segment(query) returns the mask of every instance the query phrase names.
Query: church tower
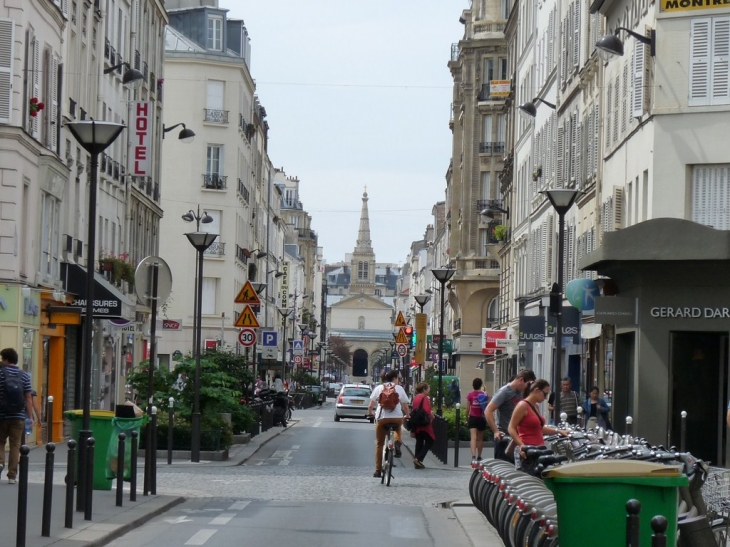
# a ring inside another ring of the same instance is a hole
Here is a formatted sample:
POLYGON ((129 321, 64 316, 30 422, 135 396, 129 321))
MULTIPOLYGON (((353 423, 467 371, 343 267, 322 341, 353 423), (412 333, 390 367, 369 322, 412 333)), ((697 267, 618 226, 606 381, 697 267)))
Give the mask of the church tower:
POLYGON ((362 207, 357 242, 352 256, 351 269, 351 277, 349 295, 362 294, 375 295, 375 256, 372 246, 369 223, 368 208, 368 196, 366 187, 362 199, 362 207))

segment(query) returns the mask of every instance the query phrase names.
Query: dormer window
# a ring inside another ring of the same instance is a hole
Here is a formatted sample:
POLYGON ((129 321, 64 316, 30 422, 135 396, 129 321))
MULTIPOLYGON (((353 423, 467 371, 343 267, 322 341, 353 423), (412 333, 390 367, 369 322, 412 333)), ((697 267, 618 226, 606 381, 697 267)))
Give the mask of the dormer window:
POLYGON ((222 51, 223 47, 223 18, 218 16, 209 16, 208 21, 208 50, 222 51))

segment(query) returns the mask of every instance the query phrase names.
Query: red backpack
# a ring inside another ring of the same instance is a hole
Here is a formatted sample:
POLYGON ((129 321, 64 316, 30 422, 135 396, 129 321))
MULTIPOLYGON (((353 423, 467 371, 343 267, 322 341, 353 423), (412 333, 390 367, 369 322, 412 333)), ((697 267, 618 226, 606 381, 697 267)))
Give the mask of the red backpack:
POLYGON ((400 403, 400 398, 396 390, 394 383, 383 384, 383 389, 378 399, 378 402, 381 408, 385 410, 394 410, 400 403))

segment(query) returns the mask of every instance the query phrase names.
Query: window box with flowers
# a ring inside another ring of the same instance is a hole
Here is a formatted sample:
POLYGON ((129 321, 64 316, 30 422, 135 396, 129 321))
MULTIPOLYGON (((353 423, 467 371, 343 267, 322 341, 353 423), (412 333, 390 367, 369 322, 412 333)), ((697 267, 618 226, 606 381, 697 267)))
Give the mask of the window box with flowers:
POLYGON ((125 281, 130 284, 134 284, 135 270, 134 266, 128 261, 129 257, 128 253, 123 253, 117 256, 110 255, 100 258, 100 269, 102 273, 107 273, 110 281, 117 286, 121 286, 121 282, 125 281))
POLYGON ((31 117, 37 117, 39 112, 43 110, 45 107, 44 103, 39 101, 35 96, 29 100, 29 113, 31 117))

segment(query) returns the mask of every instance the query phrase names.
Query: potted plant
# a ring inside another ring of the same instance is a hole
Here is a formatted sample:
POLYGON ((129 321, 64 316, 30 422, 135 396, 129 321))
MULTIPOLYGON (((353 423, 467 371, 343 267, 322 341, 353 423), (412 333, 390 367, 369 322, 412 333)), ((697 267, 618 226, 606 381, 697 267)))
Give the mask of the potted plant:
POLYGON ((120 287, 122 280, 134 285, 135 267, 128 261, 129 257, 128 253, 123 253, 117 256, 111 255, 100 258, 101 270, 109 273, 110 281, 120 287))
POLYGON ((537 179, 542 177, 542 166, 538 165, 532 175, 533 182, 539 180, 537 179))
POLYGON ((495 238, 499 241, 503 241, 506 239, 508 231, 507 226, 500 224, 501 225, 497 225, 494 229, 494 234, 495 238))

